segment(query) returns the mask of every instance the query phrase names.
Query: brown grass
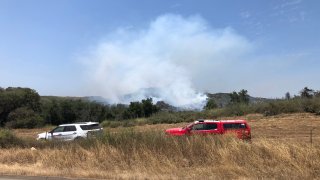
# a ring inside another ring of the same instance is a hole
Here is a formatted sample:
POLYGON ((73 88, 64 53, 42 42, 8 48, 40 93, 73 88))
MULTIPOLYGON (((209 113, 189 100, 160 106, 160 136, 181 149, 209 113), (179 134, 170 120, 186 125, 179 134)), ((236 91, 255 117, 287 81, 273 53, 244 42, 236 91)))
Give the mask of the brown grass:
POLYGON ((83 147, 78 144, 72 144, 60 149, 51 149, 47 148, 34 151, 27 149, 1 149, 0 163, 1 173, 20 175, 35 175, 102 178, 137 178, 142 179, 146 178, 157 179, 194 178, 292 178, 310 179, 320 177, 320 150, 318 145, 312 147, 307 144, 297 142, 293 143, 280 142, 260 139, 259 141, 251 143, 242 142, 231 138, 196 137, 179 139, 174 139, 170 138, 168 143, 163 141, 163 137, 155 140, 157 144, 150 144, 151 141, 146 139, 135 142, 123 144, 106 144, 99 142, 94 143, 91 147, 83 147))
POLYGON ((264 117, 260 115, 249 115, 245 117, 235 117, 242 119, 248 119, 252 129, 253 138, 252 143, 243 142, 228 136, 224 137, 205 137, 201 136, 187 137, 167 137, 161 131, 167 127, 182 126, 187 123, 172 125, 150 125, 134 127, 132 131, 128 131, 124 128, 112 129, 118 133, 108 133, 102 140, 66 144, 54 147, 45 146, 35 151, 20 148, 0 149, 0 173, 4 174, 27 175, 35 175, 77 177, 109 179, 179 179, 183 178, 200 179, 239 179, 248 178, 255 179, 259 178, 294 179, 316 179, 320 177, 320 152, 319 131, 315 130, 315 137, 312 147, 309 141, 308 132, 311 127, 320 127, 320 117, 307 114, 291 114, 271 117, 264 117))

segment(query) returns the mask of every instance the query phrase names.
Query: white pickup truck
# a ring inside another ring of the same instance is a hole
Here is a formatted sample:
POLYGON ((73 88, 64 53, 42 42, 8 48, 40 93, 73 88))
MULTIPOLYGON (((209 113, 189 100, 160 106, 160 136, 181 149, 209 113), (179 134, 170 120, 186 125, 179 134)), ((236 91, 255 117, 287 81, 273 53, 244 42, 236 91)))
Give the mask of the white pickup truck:
POLYGON ((63 124, 58 126, 52 130, 51 131, 38 134, 37 140, 53 140, 53 139, 65 141, 87 138, 91 135, 95 135, 101 133, 102 133, 103 129, 99 124, 98 122, 79 122, 77 123, 67 124, 63 124))

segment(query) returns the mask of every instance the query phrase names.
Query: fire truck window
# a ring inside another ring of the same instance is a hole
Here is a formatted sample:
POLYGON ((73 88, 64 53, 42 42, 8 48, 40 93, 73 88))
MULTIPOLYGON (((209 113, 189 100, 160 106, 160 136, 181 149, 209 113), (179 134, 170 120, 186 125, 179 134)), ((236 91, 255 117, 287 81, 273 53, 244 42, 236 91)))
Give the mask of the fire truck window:
POLYGON ((205 129, 204 126, 206 124, 195 124, 192 128, 192 130, 204 130, 205 129))
POLYGON ((207 123, 209 124, 205 124, 205 128, 206 130, 210 130, 217 129, 217 124, 215 123, 207 123))

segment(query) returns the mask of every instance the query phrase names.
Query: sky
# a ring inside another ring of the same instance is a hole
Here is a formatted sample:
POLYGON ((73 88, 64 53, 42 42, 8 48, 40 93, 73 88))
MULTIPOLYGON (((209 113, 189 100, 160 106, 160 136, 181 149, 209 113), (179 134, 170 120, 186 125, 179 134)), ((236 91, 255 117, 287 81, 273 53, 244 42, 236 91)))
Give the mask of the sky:
POLYGON ((70 96, 102 96, 113 102, 122 102, 152 96, 161 100, 167 100, 176 105, 185 105, 199 102, 206 98, 203 93, 231 92, 246 89, 251 96, 273 98, 282 98, 287 91, 294 95, 306 86, 320 91, 320 22, 320 0, 245 0, 241 1, 227 0, 119 0, 115 1, 107 0, 0 0, 0 87, 29 87, 36 90, 41 95, 70 96))

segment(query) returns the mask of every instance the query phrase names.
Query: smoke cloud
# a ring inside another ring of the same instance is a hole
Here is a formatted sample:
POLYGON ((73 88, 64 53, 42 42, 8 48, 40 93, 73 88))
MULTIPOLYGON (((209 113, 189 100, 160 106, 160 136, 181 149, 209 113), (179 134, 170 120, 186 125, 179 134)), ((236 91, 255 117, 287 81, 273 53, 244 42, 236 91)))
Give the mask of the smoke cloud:
POLYGON ((172 105, 179 107, 186 107, 199 108, 203 107, 207 97, 202 92, 211 90, 219 84, 211 84, 217 81, 214 71, 225 68, 234 61, 243 56, 253 48, 249 41, 235 32, 231 28, 217 29, 210 27, 204 19, 199 16, 181 17, 183 16, 172 14, 167 14, 158 17, 154 20, 146 27, 141 29, 129 28, 120 28, 114 32, 109 34, 104 40, 93 49, 86 59, 88 70, 88 74, 90 78, 88 86, 92 94, 101 95, 113 103, 127 103, 149 97, 151 97, 156 101, 162 100, 172 105))

